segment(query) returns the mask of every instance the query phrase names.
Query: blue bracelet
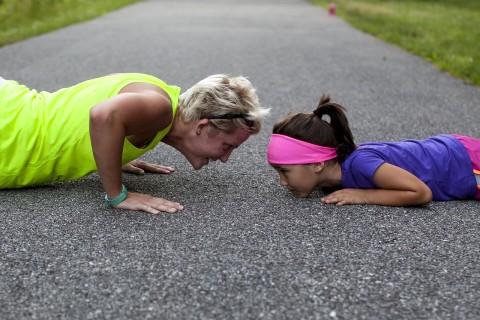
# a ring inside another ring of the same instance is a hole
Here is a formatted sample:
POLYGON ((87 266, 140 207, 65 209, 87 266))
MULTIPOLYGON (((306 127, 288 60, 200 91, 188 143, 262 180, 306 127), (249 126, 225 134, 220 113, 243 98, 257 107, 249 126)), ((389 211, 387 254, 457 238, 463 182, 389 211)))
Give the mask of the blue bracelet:
POLYGON ((105 196, 105 201, 111 206, 115 206, 119 204, 127 198, 127 191, 126 187, 122 184, 122 190, 120 194, 120 195, 113 199, 109 199, 107 193, 105 196))

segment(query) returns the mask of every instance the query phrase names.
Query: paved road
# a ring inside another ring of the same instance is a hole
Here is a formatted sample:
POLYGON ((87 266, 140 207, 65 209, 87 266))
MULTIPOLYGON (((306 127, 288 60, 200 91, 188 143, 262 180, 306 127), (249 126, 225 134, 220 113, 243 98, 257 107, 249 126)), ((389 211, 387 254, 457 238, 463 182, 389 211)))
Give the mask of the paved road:
POLYGON ((416 57, 351 28, 347 24, 302 0, 152 0, 141 2, 92 21, 70 27, 0 49, 0 74, 41 90, 52 90, 107 73, 127 71, 149 72, 184 89, 212 73, 246 74, 257 88, 262 102, 273 109, 264 131, 241 147, 226 165, 214 165, 195 173, 179 153, 162 145, 144 158, 178 168, 172 176, 124 176, 128 188, 180 201, 187 207, 181 214, 153 216, 134 212, 115 211, 105 207, 97 174, 73 182, 48 185, 36 188, 0 192, 0 319, 472 319, 480 317, 480 201, 436 203, 420 208, 391 208, 371 206, 340 207, 320 205, 317 194, 308 199, 295 199, 279 186, 275 175, 265 161, 265 148, 273 121, 290 110, 313 110, 322 92, 328 92, 347 108, 356 141, 395 140, 452 132, 480 136, 480 89, 465 84, 416 57))

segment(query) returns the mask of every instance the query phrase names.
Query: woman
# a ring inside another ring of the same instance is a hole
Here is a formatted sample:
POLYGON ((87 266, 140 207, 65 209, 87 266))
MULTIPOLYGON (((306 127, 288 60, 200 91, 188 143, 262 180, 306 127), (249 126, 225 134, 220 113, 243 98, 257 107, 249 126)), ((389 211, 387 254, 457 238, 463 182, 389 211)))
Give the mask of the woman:
POLYGON ((89 80, 51 93, 31 90, 15 81, 0 79, 0 188, 18 188, 50 182, 77 179, 98 170, 105 192, 105 199, 112 207, 130 210, 138 210, 156 214, 160 212, 176 212, 184 208, 178 203, 138 193, 128 192, 122 182, 122 170, 139 174, 145 172, 170 173, 174 169, 134 160, 154 147, 161 141, 173 147, 182 153, 196 170, 215 160, 227 161, 232 151, 261 129, 261 120, 269 111, 260 106, 255 90, 246 78, 221 75, 213 75, 199 82, 181 95, 178 87, 168 85, 159 79, 150 75, 135 73, 120 73, 89 80))

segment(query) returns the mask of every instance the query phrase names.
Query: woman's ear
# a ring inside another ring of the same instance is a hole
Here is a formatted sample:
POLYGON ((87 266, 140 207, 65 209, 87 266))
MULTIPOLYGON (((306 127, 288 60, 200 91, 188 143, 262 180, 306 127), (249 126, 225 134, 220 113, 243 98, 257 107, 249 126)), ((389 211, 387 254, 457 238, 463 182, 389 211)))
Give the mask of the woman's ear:
POLYGON ((200 119, 197 123, 195 127, 196 133, 196 135, 200 135, 203 128, 207 125, 209 120, 207 119, 200 119))
POLYGON ((317 163, 314 163, 313 165, 313 169, 315 173, 320 173, 325 167, 325 162, 321 162, 317 163))

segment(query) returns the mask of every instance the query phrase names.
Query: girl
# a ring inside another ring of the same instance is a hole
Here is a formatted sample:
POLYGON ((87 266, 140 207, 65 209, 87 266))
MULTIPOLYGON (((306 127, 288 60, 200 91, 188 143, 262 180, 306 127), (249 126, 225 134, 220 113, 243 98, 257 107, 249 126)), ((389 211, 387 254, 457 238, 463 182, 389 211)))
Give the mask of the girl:
POLYGON ((85 81, 76 85, 53 92, 38 92, 11 80, 0 79, 0 189, 25 187, 49 182, 77 179, 98 170, 106 194, 105 199, 110 206, 121 209, 146 211, 150 213, 175 212, 184 208, 178 203, 140 193, 128 192, 122 181, 122 170, 139 174, 146 172, 169 173, 174 169, 134 160, 153 148, 160 142, 166 143, 181 152, 196 170, 215 160, 226 162, 233 151, 252 135, 260 131, 262 117, 269 111, 261 107, 254 89, 245 77, 231 77, 219 74, 208 77, 181 94, 179 87, 170 85, 151 75, 136 73, 119 73, 85 81))
POLYGON ((317 108, 313 113, 291 113, 274 125, 273 132, 268 148, 267 155, 268 161, 280 176, 280 184, 299 197, 306 197, 317 187, 342 188, 323 197, 321 201, 327 204, 370 204, 396 206, 424 205, 433 200, 480 199, 480 140, 458 135, 439 135, 423 140, 408 140, 400 142, 380 142, 366 143, 356 146, 345 114, 345 107, 330 101, 329 95, 323 95, 317 108))

